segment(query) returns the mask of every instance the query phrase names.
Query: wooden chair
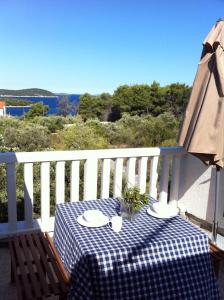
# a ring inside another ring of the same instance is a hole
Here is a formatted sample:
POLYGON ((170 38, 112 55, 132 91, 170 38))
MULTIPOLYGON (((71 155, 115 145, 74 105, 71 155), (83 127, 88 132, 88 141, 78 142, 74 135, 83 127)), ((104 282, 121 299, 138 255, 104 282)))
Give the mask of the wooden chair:
POLYGON ((220 269, 221 268, 221 264, 224 263, 224 251, 220 249, 214 244, 213 244, 212 241, 209 242, 211 255, 215 273, 217 278, 218 278, 220 269))
POLYGON ((9 246, 11 258, 11 276, 12 282, 15 282, 17 290, 17 295, 19 300, 42 299, 53 295, 58 296, 60 300, 68 298, 67 297, 69 282, 69 275, 65 269, 49 235, 40 231, 33 231, 28 233, 18 234, 9 238, 9 246))

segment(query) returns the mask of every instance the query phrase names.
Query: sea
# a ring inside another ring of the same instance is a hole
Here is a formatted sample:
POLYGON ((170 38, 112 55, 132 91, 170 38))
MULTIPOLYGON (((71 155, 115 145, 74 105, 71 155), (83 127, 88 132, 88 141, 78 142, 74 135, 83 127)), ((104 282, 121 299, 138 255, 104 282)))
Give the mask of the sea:
MULTIPOLYGON (((48 115, 53 115, 58 114, 58 103, 64 96, 68 97, 69 102, 78 105, 80 100, 80 94, 72 94, 68 95, 64 95, 46 96, 8 96, 0 95, 0 99, 4 100, 4 98, 8 98, 18 100, 18 99, 31 101, 35 103, 40 101, 44 105, 48 106, 49 110, 48 111, 48 115)), ((22 116, 32 108, 29 106, 8 106, 7 108, 6 106, 6 111, 7 115, 18 117, 22 116)), ((74 111, 71 111, 71 114, 74 114, 74 111)))

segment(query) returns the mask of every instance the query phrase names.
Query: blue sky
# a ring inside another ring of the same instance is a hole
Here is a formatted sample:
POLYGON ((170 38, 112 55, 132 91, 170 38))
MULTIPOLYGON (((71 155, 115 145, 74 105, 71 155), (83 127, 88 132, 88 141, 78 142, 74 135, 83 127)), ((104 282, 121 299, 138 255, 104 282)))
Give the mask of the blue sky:
POLYGON ((224 0, 190 0, 186 1, 174 0, 158 0, 154 1, 146 0, 23 0, 0 0, 0 35, 1 39, 0 48, 0 88, 16 89, 36 87, 43 88, 56 92, 81 93, 87 92, 95 94, 103 92, 113 92, 120 84, 132 84, 151 83, 154 79, 163 85, 175 82, 180 82, 192 84, 202 48, 202 42, 216 20, 224 14, 224 0))

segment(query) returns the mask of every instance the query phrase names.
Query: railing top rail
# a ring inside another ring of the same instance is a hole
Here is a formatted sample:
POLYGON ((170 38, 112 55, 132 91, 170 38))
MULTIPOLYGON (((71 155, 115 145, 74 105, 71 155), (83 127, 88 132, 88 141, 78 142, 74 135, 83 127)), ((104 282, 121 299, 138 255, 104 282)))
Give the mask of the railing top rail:
POLYGON ((67 161, 84 160, 89 159, 92 157, 100 159, 104 159, 109 158, 113 159, 115 158, 138 157, 145 157, 165 155, 182 155, 187 152, 181 147, 152 147, 150 148, 130 148, 114 149, 92 150, 84 150, 62 151, 52 151, 30 152, 16 152, 0 153, 0 163, 27 163, 59 161, 67 161))

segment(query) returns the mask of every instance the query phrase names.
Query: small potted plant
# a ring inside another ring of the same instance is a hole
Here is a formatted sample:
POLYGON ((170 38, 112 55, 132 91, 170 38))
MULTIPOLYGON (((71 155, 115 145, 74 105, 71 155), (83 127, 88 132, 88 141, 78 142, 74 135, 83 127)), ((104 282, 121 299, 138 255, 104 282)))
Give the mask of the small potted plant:
POLYGON ((125 189, 124 193, 122 198, 120 198, 120 204, 121 214, 123 218, 126 218, 130 220, 134 219, 139 210, 149 203, 149 198, 147 194, 141 194, 139 188, 136 186, 133 187, 125 189))

